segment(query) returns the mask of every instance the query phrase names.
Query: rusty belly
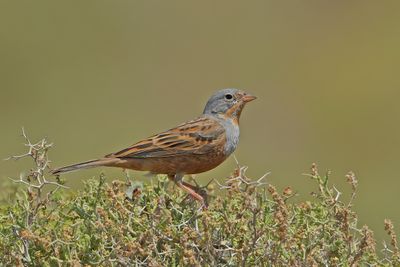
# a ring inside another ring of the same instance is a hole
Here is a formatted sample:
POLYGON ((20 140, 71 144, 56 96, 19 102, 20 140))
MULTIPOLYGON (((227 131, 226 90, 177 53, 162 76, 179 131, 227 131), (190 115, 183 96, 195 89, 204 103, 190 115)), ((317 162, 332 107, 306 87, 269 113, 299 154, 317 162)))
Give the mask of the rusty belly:
POLYGON ((141 171, 149 171, 154 173, 163 174, 174 174, 178 173, 185 174, 192 174, 201 173, 212 169, 216 167, 222 163, 227 157, 220 154, 216 154, 212 155, 208 154, 209 155, 181 155, 172 157, 156 158, 143 158, 139 159, 131 158, 120 158, 120 161, 118 163, 114 163, 114 166, 141 171))

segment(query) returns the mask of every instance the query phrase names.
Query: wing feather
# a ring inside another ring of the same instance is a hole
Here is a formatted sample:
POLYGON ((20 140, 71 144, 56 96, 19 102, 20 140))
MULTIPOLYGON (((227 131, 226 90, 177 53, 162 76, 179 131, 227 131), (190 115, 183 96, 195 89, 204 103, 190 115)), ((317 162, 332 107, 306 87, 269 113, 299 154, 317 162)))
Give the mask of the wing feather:
POLYGON ((150 137, 116 153, 107 155, 106 157, 131 158, 156 158, 190 154, 206 154, 219 148, 224 147, 224 143, 226 140, 224 128, 220 125, 218 121, 208 117, 204 116, 192 121, 187 122, 176 127, 156 135, 150 137))

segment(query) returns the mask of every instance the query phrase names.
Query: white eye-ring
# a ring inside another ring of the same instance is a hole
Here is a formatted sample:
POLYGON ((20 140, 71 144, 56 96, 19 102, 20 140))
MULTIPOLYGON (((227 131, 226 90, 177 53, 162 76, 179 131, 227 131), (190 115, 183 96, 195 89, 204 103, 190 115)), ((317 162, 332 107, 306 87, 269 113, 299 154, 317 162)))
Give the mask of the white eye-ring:
POLYGON ((228 100, 232 100, 233 99, 233 95, 228 93, 228 94, 225 95, 225 99, 228 100))

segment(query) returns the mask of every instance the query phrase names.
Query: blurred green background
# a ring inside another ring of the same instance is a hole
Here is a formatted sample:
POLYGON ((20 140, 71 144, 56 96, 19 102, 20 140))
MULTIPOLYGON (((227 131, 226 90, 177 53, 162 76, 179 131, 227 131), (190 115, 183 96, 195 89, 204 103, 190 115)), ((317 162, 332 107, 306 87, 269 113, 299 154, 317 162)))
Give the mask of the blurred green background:
MULTIPOLYGON (((316 189, 314 183, 300 174, 308 171, 312 162, 317 162, 321 171, 332 169, 332 182, 345 192, 349 192, 344 175, 352 169, 359 179, 359 191, 355 203, 361 223, 371 225, 379 240, 383 240, 383 218, 392 218, 398 230, 400 219, 398 204, 400 200, 399 189, 400 108, 398 104, 400 93, 400 1, 100 1, 0 1, 0 157, 23 152, 20 129, 23 125, 33 140, 47 135, 55 144, 51 156, 54 167, 98 157, 125 147, 143 138, 176 125, 200 114, 207 99, 217 89, 229 87, 241 88, 260 97, 245 108, 241 120, 241 143, 235 154, 242 165, 249 165, 249 176, 256 178, 271 170, 268 181, 282 188, 290 185, 305 199, 311 198, 309 192, 316 189)), ((231 158, 217 169, 198 176, 202 184, 214 177, 222 181, 234 169, 235 161, 231 158)), ((0 161, 0 179, 17 175, 29 163, 0 161)), ((82 186, 82 178, 99 175, 100 169, 67 175, 68 183, 76 188, 82 186)), ((120 178, 124 176, 120 170, 102 169, 109 176, 120 178)), ((142 173, 132 173, 138 179, 145 179, 142 173)))

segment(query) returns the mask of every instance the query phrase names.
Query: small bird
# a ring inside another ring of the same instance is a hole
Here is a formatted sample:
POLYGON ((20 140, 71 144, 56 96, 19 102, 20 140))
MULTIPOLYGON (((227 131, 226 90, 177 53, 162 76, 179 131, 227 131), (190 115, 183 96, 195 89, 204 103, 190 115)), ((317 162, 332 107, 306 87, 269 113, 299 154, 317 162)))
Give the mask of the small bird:
POLYGON ((166 174, 170 180, 174 181, 176 185, 186 191, 197 200, 205 204, 204 197, 198 193, 198 188, 184 181, 183 176, 187 174, 195 174, 205 172, 216 167, 226 160, 237 147, 239 140, 239 119, 245 104, 257 98, 238 89, 223 89, 216 92, 208 101, 201 116, 197 118, 138 142, 127 148, 99 159, 87 161, 53 170, 54 176, 80 169, 84 169, 101 166, 116 167, 141 171, 148 171, 155 174, 166 174))

